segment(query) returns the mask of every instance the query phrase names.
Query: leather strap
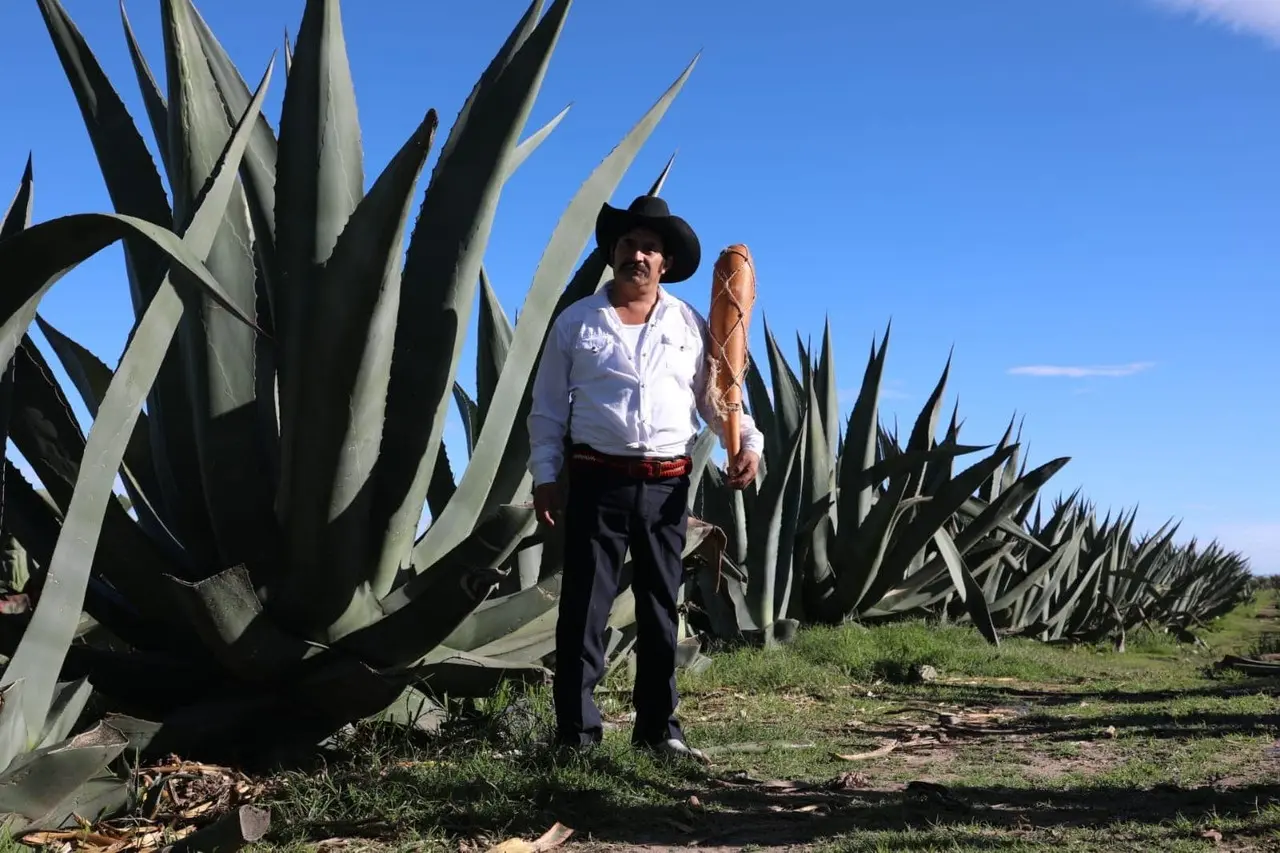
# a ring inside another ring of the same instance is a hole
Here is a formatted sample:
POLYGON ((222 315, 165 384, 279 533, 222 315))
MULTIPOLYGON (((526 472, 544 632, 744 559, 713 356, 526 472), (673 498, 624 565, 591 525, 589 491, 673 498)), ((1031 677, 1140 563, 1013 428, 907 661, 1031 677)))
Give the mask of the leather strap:
POLYGON ((653 480, 684 476, 691 472, 692 460, 687 456, 663 459, 640 457, 628 457, 603 454, 587 448, 573 448, 571 452, 571 459, 576 462, 587 465, 606 469, 634 479, 653 480))

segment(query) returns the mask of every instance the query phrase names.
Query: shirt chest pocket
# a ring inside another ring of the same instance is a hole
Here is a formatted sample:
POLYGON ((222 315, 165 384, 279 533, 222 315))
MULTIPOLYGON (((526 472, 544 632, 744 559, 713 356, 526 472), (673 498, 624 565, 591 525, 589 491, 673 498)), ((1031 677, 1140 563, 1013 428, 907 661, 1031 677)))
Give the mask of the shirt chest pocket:
POLYGON ((685 331, 663 332, 659 341, 659 354, 662 369, 684 383, 691 383, 695 377, 702 352, 700 342, 692 333, 685 331))
POLYGON ((620 361, 622 354, 617 343, 612 337, 597 331, 586 331, 574 341, 572 352, 572 368, 576 378, 580 381, 614 374, 622 368, 620 361))

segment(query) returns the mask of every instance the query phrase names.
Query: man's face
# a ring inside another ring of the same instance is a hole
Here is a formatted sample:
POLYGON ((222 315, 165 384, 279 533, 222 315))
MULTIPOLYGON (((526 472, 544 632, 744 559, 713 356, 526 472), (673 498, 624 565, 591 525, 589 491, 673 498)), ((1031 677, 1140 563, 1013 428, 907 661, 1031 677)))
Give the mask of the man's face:
POLYGON ((658 285, 662 274, 670 267, 660 236, 651 230, 643 228, 636 228, 622 235, 614 248, 612 263, 615 273, 615 281, 636 286, 658 285))

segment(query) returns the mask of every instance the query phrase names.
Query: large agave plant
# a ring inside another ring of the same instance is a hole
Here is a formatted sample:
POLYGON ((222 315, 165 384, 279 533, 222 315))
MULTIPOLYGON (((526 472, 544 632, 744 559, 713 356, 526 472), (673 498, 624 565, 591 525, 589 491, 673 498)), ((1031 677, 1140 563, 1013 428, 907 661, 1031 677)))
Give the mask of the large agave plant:
POLYGON ((149 745, 156 750, 256 750, 287 735, 310 739, 385 707, 413 683, 451 692, 487 688, 500 675, 544 676, 538 664, 495 660, 442 644, 491 593, 513 555, 537 540, 527 496, 524 424, 531 373, 550 321, 567 303, 595 289, 605 269, 596 255, 575 271, 595 217, 692 71, 692 64, 582 185, 551 237, 489 388, 467 467, 458 481, 449 470, 441 438, 500 190, 556 123, 520 140, 571 2, 533 3, 475 85, 441 150, 412 229, 409 204, 436 134, 436 113, 427 115, 366 192, 358 121, 337 0, 307 0, 287 76, 278 136, 259 111, 273 68, 252 92, 189 0, 161 0, 167 90, 162 93, 124 19, 125 33, 172 198, 167 196, 143 138, 59 0, 36 0, 78 102, 116 213, 63 217, 0 245, 0 267, 10 279, 0 357, 14 356, 12 439, 49 491, 53 506, 20 489, 6 493, 19 540, 41 565, 85 577, 85 607, 128 651, 84 645, 71 650, 65 671, 88 676, 121 709, 163 723, 149 745), (67 267, 122 238, 137 322, 116 371, 40 318, 40 327, 94 417, 86 440, 41 354, 25 336, 41 296, 67 267), (111 491, 118 471, 133 508, 127 512, 111 491), (427 503, 433 520, 422 536, 415 535, 427 503))

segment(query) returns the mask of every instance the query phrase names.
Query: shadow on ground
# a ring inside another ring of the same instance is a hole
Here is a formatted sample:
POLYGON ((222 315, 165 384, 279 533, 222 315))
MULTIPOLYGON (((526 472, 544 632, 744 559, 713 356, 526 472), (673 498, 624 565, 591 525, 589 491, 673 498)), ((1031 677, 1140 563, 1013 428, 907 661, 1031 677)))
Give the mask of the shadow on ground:
MULTIPOLYGON (((1280 784, 1251 785, 1232 788, 1159 786, 1146 790, 1108 785, 1073 789, 943 786, 913 783, 889 790, 834 790, 826 786, 784 788, 741 781, 715 779, 663 792, 678 802, 670 806, 620 802, 616 792, 547 785, 533 794, 533 801, 515 808, 500 822, 508 834, 535 837, 557 821, 575 829, 577 839, 631 845, 710 846, 806 844, 858 831, 923 831, 980 824, 1002 833, 984 840, 995 850, 1016 845, 1018 832, 1098 827, 1116 824, 1162 825, 1181 818, 1254 819, 1246 835, 1261 836, 1280 831, 1280 821, 1256 821, 1261 809, 1280 804, 1280 784)), ((495 821, 491 808, 473 817, 464 806, 441 827, 458 837, 493 832, 495 821)), ((446 797, 459 805, 482 793, 483 779, 452 791, 421 790, 423 797, 446 797)), ((624 780, 630 771, 601 758, 596 770, 624 780)), ((630 785, 646 785, 645 779, 629 779, 630 785)))
POLYGON ((983 684, 947 683, 936 685, 931 692, 939 698, 958 702, 992 704, 1033 704, 1043 707, 1056 707, 1087 702, 1114 704, 1148 704, 1193 699, 1214 699, 1261 695, 1280 697, 1280 678, 1258 678, 1229 683, 1191 688, 1175 688, 1160 690, 1039 690, 1030 688, 983 684))
MULTIPOLYGON (((1231 784, 1134 786, 1103 778, 1025 779, 1025 785, 901 783, 852 772, 825 783, 752 780, 746 777, 705 775, 698 767, 664 771, 623 751, 606 747, 592 754, 567 756, 531 744, 527 733, 500 744, 490 726, 478 725, 474 731, 454 733, 447 749, 434 752, 426 741, 421 761, 401 762, 380 772, 375 786, 387 796, 369 809, 371 834, 397 836, 408 833, 464 839, 539 836, 557 821, 574 829, 576 839, 606 846, 665 848, 805 845, 861 832, 939 834, 950 844, 963 836, 967 850, 1015 850, 1032 837, 1041 845, 1071 831, 1121 827, 1154 828, 1195 839, 1197 831, 1222 820, 1235 824, 1234 838, 1266 845, 1280 832, 1280 749, 1264 750, 1261 772, 1231 784)), ((945 730, 949 737, 934 748, 951 749, 965 744, 1050 743, 1071 740, 1102 740, 1098 732, 1113 726, 1116 739, 1132 738, 1133 749, 1150 751, 1158 763, 1165 739, 1189 743, 1242 736, 1280 738, 1280 702, 1251 703, 1264 712, 1251 714, 1210 700, 1244 696, 1280 697, 1280 683, 1235 683, 1166 691, 1064 692, 1002 685, 938 685, 927 724, 903 720, 905 730, 867 725, 860 734, 898 739, 945 730), (1019 711, 967 729, 951 727, 938 714, 938 700, 1019 711), (1085 702, 1096 706, 1073 715, 1068 706, 1085 702)), ((327 777, 335 796, 369 785, 368 761, 359 750, 327 777)), ((364 833, 358 825, 308 827, 314 837, 364 833)), ((876 849, 916 849, 887 836, 876 849)), ((925 704, 903 696, 903 704, 925 713, 925 704)))

